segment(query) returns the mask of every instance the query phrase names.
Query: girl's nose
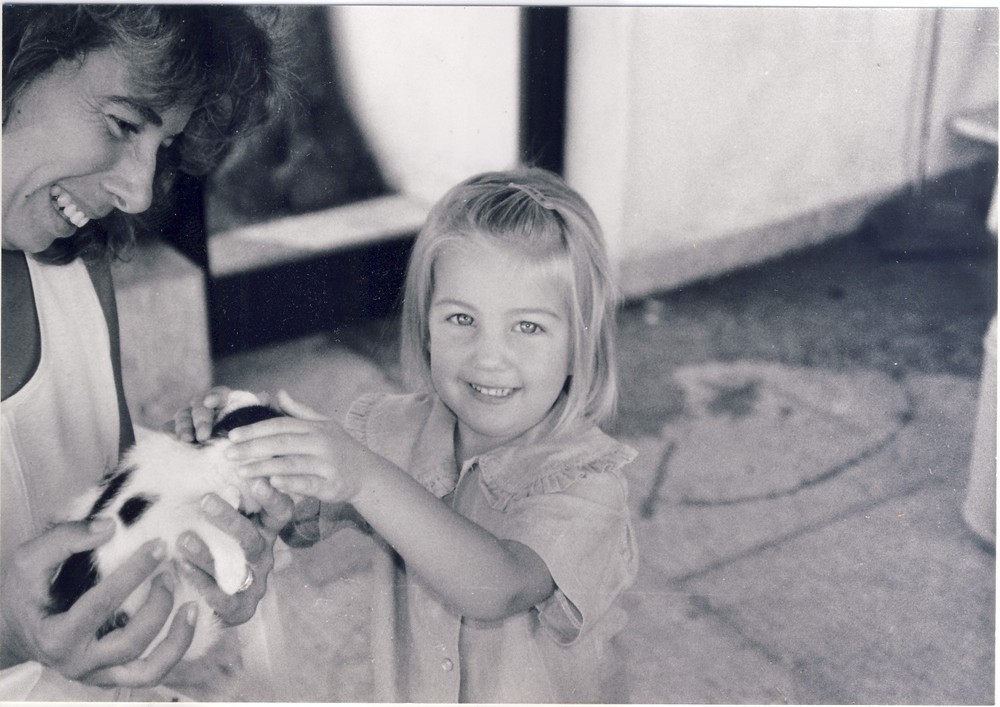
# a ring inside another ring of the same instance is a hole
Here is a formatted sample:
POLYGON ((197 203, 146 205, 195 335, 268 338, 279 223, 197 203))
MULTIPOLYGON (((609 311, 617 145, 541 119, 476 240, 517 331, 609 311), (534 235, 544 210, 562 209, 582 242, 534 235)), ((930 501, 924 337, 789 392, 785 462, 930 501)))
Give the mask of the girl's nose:
POLYGON ((477 365, 484 368, 499 367, 503 365, 507 351, 507 342, 502 332, 492 332, 485 328, 479 330, 476 338, 474 351, 475 361, 477 365))
POLYGON ((108 172, 102 184, 111 196, 115 207, 121 211, 134 214, 143 212, 150 207, 152 200, 153 182, 156 166, 156 151, 141 149, 134 152, 126 152, 122 154, 112 170, 108 172))

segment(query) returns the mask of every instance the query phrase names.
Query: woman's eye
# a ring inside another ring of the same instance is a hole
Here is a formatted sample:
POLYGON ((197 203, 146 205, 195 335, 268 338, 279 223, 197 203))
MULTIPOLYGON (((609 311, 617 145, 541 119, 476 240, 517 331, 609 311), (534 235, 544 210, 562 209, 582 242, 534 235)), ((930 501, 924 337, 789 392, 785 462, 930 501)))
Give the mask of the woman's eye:
POLYGON ((458 313, 449 316, 447 320, 460 326, 470 326, 473 322, 472 317, 466 314, 458 313))
POLYGON ((541 327, 535 323, 527 321, 523 321, 518 323, 517 328, 522 333, 529 334, 533 334, 538 333, 542 331, 541 327))
POLYGON ((113 115, 109 115, 109 120, 112 127, 112 132, 117 137, 122 137, 126 135, 135 135, 139 133, 140 129, 139 125, 113 115))

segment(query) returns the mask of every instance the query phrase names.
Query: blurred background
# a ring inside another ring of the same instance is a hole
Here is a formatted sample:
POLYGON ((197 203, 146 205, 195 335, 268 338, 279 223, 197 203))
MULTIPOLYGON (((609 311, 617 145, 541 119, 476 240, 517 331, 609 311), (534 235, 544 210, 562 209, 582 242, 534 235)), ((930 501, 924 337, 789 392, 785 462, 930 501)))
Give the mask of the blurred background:
MULTIPOLYGON (((995 368, 996 234, 998 11, 992 8, 516 7, 288 5, 281 10, 295 41, 299 99, 260 133, 239 145, 214 175, 180 182, 158 233, 149 233, 130 261, 116 267, 127 395, 136 423, 157 426, 213 382, 273 392, 280 387, 336 417, 365 389, 397 390, 396 315, 407 253, 429 207, 449 187, 473 173, 528 162, 558 171, 591 203, 602 223, 626 300, 620 316, 622 410, 611 431, 641 451, 630 473, 644 570, 624 601, 634 619, 618 647, 630 662, 629 689, 635 702, 990 704, 994 701, 995 368)), ((259 628, 266 661, 282 666, 289 683, 262 687, 230 661, 200 683, 207 699, 254 699, 356 701, 371 699, 366 655, 364 541, 345 532, 315 549, 287 556, 259 628)))
POLYGON ((175 297, 179 331, 202 339, 186 360, 202 363, 168 386, 151 385, 137 408, 163 400, 168 408, 210 380, 210 358, 322 329, 337 321, 393 309, 407 249, 430 204, 466 175, 527 161, 559 171, 593 205, 604 227, 626 297, 633 299, 742 268, 875 224, 885 253, 949 252, 989 247, 985 223, 996 174, 997 26, 995 9, 554 7, 290 6, 282 10, 295 38, 295 69, 301 79, 298 100, 266 130, 238 147, 223 168, 206 180, 184 180, 157 239, 174 245, 199 272, 177 260, 175 270, 190 271, 190 311, 175 297))

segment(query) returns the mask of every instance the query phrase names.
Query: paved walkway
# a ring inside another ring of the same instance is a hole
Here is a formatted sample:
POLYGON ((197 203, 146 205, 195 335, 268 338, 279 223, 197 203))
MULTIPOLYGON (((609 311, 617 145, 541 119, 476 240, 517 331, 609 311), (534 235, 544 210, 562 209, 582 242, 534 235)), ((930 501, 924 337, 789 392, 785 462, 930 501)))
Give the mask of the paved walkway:
MULTIPOLYGON (((768 395, 743 416, 696 419, 697 433, 684 432, 671 448, 672 433, 646 441, 634 476, 643 567, 639 580, 626 599, 634 622, 622 645, 631 665, 631 695, 634 702, 980 704, 994 702, 994 557, 974 542, 960 518, 975 410, 975 382, 947 375, 925 375, 898 381, 858 375, 854 390, 843 388, 852 377, 815 371, 767 368, 772 386, 783 382, 792 411, 768 412, 768 395), (837 410, 844 401, 873 394, 870 407, 837 410), (745 468, 746 484, 733 474, 750 459, 774 462, 745 468), (783 425, 781 416, 808 418, 799 424, 783 425), (775 486, 769 489, 754 477, 769 474, 775 486), (684 445, 699 447, 683 455, 684 445)), ((739 365, 730 370, 736 381, 754 373, 751 366, 739 365)))

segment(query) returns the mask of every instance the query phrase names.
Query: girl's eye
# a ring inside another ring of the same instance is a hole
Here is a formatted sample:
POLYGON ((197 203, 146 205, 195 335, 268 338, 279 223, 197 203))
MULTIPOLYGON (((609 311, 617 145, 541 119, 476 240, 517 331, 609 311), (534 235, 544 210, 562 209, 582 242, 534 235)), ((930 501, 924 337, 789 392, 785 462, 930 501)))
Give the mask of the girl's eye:
POLYGON ((473 322, 472 317, 466 314, 460 313, 451 315, 446 320, 449 321, 460 326, 471 326, 473 322))
POLYGON ((518 323, 517 328, 521 333, 530 334, 534 334, 543 331, 541 327, 537 324, 532 322, 527 321, 523 321, 518 323))

